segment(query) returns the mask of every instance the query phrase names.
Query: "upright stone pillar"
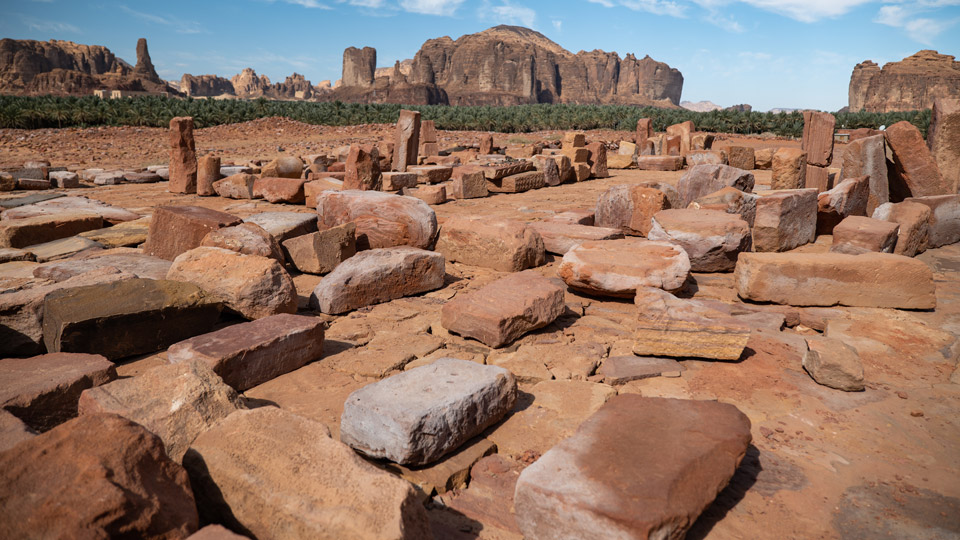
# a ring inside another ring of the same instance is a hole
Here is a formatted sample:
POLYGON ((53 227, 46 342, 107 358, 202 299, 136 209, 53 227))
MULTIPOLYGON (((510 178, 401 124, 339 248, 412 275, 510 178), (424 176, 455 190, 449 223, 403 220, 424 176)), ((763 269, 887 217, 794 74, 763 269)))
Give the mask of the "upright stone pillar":
POLYGON ((396 129, 393 169, 398 172, 406 172, 408 165, 416 165, 418 158, 419 137, 421 120, 421 114, 415 111, 401 110, 396 129))
POLYGON ((170 192, 188 194, 197 192, 197 174, 198 168, 193 130, 194 124, 192 117, 175 117, 170 120, 169 139, 170 154, 169 163, 169 185, 168 189, 170 192))

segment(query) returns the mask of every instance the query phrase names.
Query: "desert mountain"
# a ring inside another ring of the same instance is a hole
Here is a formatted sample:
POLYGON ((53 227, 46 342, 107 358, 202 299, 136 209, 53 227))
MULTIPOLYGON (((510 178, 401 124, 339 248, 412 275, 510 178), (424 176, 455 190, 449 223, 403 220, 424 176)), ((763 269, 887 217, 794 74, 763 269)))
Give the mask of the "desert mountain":
POLYGON ((849 88, 849 107, 851 111, 865 110, 871 112, 907 111, 931 108, 935 99, 943 97, 960 98, 960 62, 954 61, 954 56, 940 54, 932 50, 922 50, 917 53, 898 62, 888 63, 881 68, 874 62, 867 60, 855 66, 851 78, 849 88))
POLYGON ((463 36, 456 40, 446 36, 429 40, 422 45, 409 67, 399 63, 387 76, 380 76, 376 67, 376 50, 369 47, 362 49, 350 48, 345 51, 342 84, 325 98, 357 102, 384 102, 422 104, 479 105, 509 105, 531 103, 577 103, 650 105, 674 107, 679 103, 683 80, 680 71, 647 56, 638 60, 632 53, 621 59, 617 53, 597 50, 573 54, 536 31, 521 27, 501 25, 478 33, 463 36))

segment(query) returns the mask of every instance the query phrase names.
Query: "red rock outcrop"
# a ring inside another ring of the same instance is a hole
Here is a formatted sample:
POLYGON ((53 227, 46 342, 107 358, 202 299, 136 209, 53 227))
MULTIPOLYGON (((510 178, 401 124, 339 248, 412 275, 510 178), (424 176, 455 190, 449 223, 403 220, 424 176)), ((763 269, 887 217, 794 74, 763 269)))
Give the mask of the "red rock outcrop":
POLYGON ((141 38, 137 45, 137 65, 133 67, 117 57, 106 47, 94 45, 86 45, 60 40, 43 41, 4 39, 0 40, 0 93, 36 95, 42 94, 71 95, 89 94, 98 89, 118 89, 134 91, 165 92, 169 91, 167 84, 159 78, 150 59, 145 38, 141 38))
POLYGON ((181 79, 180 84, 180 90, 188 96, 199 97, 214 97, 226 94, 231 95, 235 94, 233 83, 228 79, 213 75, 200 75, 196 76, 189 74, 184 74, 181 79))
POLYGON ((327 98, 346 101, 465 105, 510 105, 532 103, 593 103, 649 105, 676 107, 681 93, 683 78, 679 71, 648 57, 639 60, 631 54, 622 59, 617 54, 597 50, 572 54, 536 31, 520 27, 501 25, 478 33, 463 36, 455 41, 446 36, 426 41, 414 58, 409 75, 404 75, 399 67, 388 77, 377 77, 371 87, 353 84, 359 54, 344 54, 344 83, 327 98))
POLYGON ((859 64, 853 70, 849 87, 849 110, 854 111, 884 112, 929 109, 937 98, 960 98, 960 62, 955 61, 953 56, 940 54, 932 50, 922 50, 917 53, 899 62, 888 63, 881 68, 875 63, 869 60, 859 64))

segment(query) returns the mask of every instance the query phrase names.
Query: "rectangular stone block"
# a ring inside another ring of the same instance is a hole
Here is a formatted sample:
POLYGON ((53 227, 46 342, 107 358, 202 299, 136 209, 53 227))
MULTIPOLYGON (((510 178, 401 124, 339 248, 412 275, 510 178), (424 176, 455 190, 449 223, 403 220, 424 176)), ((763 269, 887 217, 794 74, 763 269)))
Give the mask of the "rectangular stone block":
POLYGON ((563 148, 577 148, 586 146, 585 134, 581 132, 565 132, 563 139, 563 148))
POLYGON ((340 440, 364 454, 374 458, 385 458, 404 465, 426 465, 451 452, 499 420, 512 409, 516 400, 517 383, 513 375, 504 368, 453 358, 440 358, 432 363, 397 374, 354 391, 346 400, 340 426, 340 440))
POLYGON ((355 224, 351 222, 321 231, 298 236, 285 240, 282 244, 286 260, 290 262, 301 272, 315 274, 325 274, 330 272, 339 264, 356 253, 355 224))
POLYGON ((829 166, 832 160, 834 144, 834 131, 836 120, 832 114, 815 111, 803 111, 804 124, 801 149, 807 154, 807 164, 822 167, 829 166))
POLYGON ((785 190, 762 196, 756 201, 756 211, 753 232, 753 249, 758 252, 767 251, 773 252, 790 250, 814 240, 817 226, 818 194, 817 189, 798 189, 796 190, 785 190))
POLYGON ((211 231, 241 223, 239 218, 226 213, 198 206, 161 206, 155 208, 150 224, 146 241, 143 248, 144 253, 168 260, 172 260, 182 253, 200 246, 204 237, 211 231))
POLYGON ((103 227, 103 220, 101 216, 90 213, 71 213, 65 212, 19 219, 5 219, 0 222, 0 247, 22 248, 73 236, 86 231, 99 229, 103 227))
POLYGON ((742 253, 739 258, 735 273, 735 280, 739 296, 746 300, 798 306, 831 306, 836 305, 904 309, 932 309, 936 307, 935 287, 932 270, 922 261, 899 255, 880 253, 868 253, 857 255, 834 253, 742 253))
POLYGON ((446 181, 450 179, 453 171, 452 167, 448 167, 437 165, 428 165, 424 166, 409 166, 406 171, 417 174, 417 184, 436 184, 446 181))
POLYGON ((960 195, 944 195, 938 196, 909 198, 906 202, 913 202, 923 204, 930 208, 931 212, 928 224, 929 228, 928 247, 932 248, 952 244, 960 241, 960 195))
POLYGON ((831 174, 827 168, 808 164, 807 163, 805 171, 805 185, 810 188, 814 188, 818 190, 818 193, 828 191, 834 187, 831 183, 831 174))
POLYGON ((543 188, 546 184, 543 172, 537 171, 530 171, 505 177, 500 180, 496 180, 488 181, 486 187, 489 192, 500 193, 517 193, 535 189, 543 188))
POLYGON ((898 202, 910 197, 923 197, 949 194, 937 165, 919 130, 908 121, 901 121, 887 128, 884 134, 892 154, 893 167, 888 167, 891 201, 898 202))
POLYGON ((683 157, 679 156, 668 156, 642 155, 637 157, 637 168, 641 170, 666 171, 676 171, 682 169, 683 165, 683 157))
POLYGON ((210 330, 219 318, 221 304, 208 296, 194 284, 172 281, 135 278, 116 282, 61 290, 47 294, 43 304, 43 339, 48 351, 98 353, 112 360, 163 349, 171 344, 210 330))
POLYGON ((416 111, 401 110, 399 116, 395 133, 393 170, 399 172, 406 172, 408 166, 415 165, 418 161, 419 140, 421 124, 421 113, 416 111))
POLYGON ((585 241, 615 239, 625 237, 620 229, 545 221, 532 222, 528 225, 540 234, 547 252, 556 254, 563 255, 571 248, 585 241))
POLYGON ((79 397, 84 390, 116 379, 117 375, 114 364, 99 354, 52 353, 28 358, 9 358, 0 360, 0 407, 11 413, 33 429, 43 432, 77 416, 79 397))
POLYGON ((490 347, 498 348, 510 343, 529 332, 550 324, 564 311, 564 288, 558 281, 544 277, 534 271, 525 271, 507 276, 469 293, 460 293, 444 305, 441 311, 441 325, 449 331, 478 340, 490 347))
POLYGON ((584 146, 579 147, 564 147, 561 153, 565 156, 573 163, 587 163, 590 156, 590 151, 584 146))
POLYGON ((932 116, 927 137, 928 146, 939 169, 949 193, 960 193, 960 99, 953 99, 941 98, 935 100, 932 110, 932 116))
POLYGON ((746 170, 753 170, 755 167, 755 153, 754 148, 747 146, 730 146, 726 148, 728 159, 727 164, 733 167, 746 170))
POLYGON ((167 354, 168 361, 175 363, 198 361, 205 363, 230 386, 241 392, 299 368, 321 357, 323 348, 325 321, 316 317, 288 314, 278 314, 253 321, 234 325, 206 334, 201 335, 170 345, 167 354))
POLYGON ((415 187, 418 183, 418 173, 412 172, 386 172, 382 173, 382 191, 398 191, 407 187, 415 187))

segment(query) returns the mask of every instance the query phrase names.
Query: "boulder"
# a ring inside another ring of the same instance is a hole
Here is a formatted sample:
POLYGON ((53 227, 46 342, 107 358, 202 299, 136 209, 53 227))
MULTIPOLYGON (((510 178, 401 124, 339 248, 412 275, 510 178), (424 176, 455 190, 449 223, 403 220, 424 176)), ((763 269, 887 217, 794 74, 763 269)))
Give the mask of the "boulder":
POLYGON ((725 165, 697 165, 692 168, 681 177, 677 184, 677 190, 680 196, 680 208, 685 208, 692 202, 701 197, 715 192, 725 187, 733 187, 745 192, 751 192, 755 184, 755 180, 753 174, 746 171, 725 165))
POLYGON ((212 231, 225 227, 237 225, 241 222, 239 218, 229 214, 197 206, 161 206, 154 209, 146 241, 143 248, 145 254, 172 261, 180 254, 200 246, 204 238, 212 231))
POLYGON ((565 254, 557 271, 561 279, 573 289, 590 294, 630 298, 634 297, 637 287, 650 286, 672 291, 680 289, 687 279, 690 269, 690 259, 681 247, 665 242, 657 242, 636 238, 585 242, 571 249, 565 254))
POLYGON ((73 236, 86 231, 99 229, 103 227, 103 220, 99 215, 88 213, 68 213, 64 212, 17 219, 5 219, 0 222, 0 248, 23 248, 73 236))
POLYGON ((38 434, 26 425, 16 417, 3 409, 0 409, 0 452, 10 449, 22 442, 34 437, 38 434))
POLYGON ((320 193, 317 198, 317 213, 319 217, 319 228, 323 230, 351 222, 356 224, 356 247, 361 250, 408 245, 423 249, 431 249, 435 242, 438 230, 436 215, 429 205, 416 198, 371 191, 346 190, 341 192, 328 191, 320 193))
POLYGON ((514 501, 517 523, 525 538, 532 540, 555 538, 681 538, 730 480, 746 452, 751 439, 749 419, 733 405, 715 402, 642 397, 636 394, 621 394, 610 399, 582 424, 573 436, 557 444, 521 473, 517 482, 514 501))
POLYGON ((898 255, 879 253, 867 253, 860 255, 833 253, 743 253, 740 258, 735 273, 736 288, 740 297, 747 300, 798 306, 831 306, 836 305, 906 309, 933 309, 936 305, 935 289, 932 270, 921 261, 898 255))
POLYGON ((179 463, 194 438, 234 411, 244 407, 236 392, 222 381, 209 367, 201 363, 183 363, 154 367, 134 377, 125 378, 84 390, 79 397, 79 415, 106 413, 117 414, 148 429, 162 440, 167 454, 172 460, 179 463))
POLYGON ((4 535, 13 538, 108 538, 128 535, 134 538, 186 538, 198 528, 198 515, 191 484, 184 469, 166 455, 160 438, 133 422, 112 414, 83 415, 0 454, 0 515, 4 524, 4 535))
POLYGON ((849 216, 839 223, 833 230, 833 243, 829 251, 856 254, 866 252, 874 252, 893 253, 896 242, 898 238, 899 227, 896 223, 860 216, 849 216))
POLYGON ((280 313, 295 313, 297 309, 297 293, 292 279, 277 260, 255 255, 246 255, 218 247, 199 247, 179 255, 174 261, 166 277, 170 280, 193 283, 232 310, 249 319, 257 319, 280 313))
POLYGON ((277 241, 271 234, 255 223, 242 223, 235 226, 221 228, 210 232, 203 239, 200 245, 204 247, 215 247, 225 249, 246 255, 255 255, 276 260, 282 264, 284 260, 284 256, 277 241))
POLYGON ((295 237, 284 241, 283 246, 288 260, 301 272, 315 274, 325 274, 330 272, 343 261, 356 254, 356 225, 351 222, 322 231, 295 237))
POLYGON ((368 385, 350 394, 345 403, 340 425, 340 440, 360 452, 374 458, 385 458, 403 465, 421 466, 437 461, 504 417, 515 405, 518 386, 513 375, 505 369, 454 358, 440 358, 430 364, 412 369, 368 385))
POLYGON ((546 252, 563 255, 571 248, 585 241, 606 240, 623 238, 624 236, 620 229, 573 224, 550 221, 530 222, 527 226, 534 230, 541 236, 546 252))
POLYGON ((896 203, 885 203, 878 206, 871 216, 875 219, 880 219, 895 223, 900 227, 893 253, 910 257, 914 256, 925 251, 928 245, 929 231, 929 223, 932 213, 929 206, 916 202, 904 202, 896 203))
POLYGON ((942 196, 916 197, 907 199, 907 202, 913 202, 923 204, 930 208, 931 212, 928 224, 929 228, 928 247, 934 248, 955 243, 960 241, 960 195, 944 195, 942 196))
POLYGON ((352 190, 380 190, 383 184, 381 174, 379 153, 375 145, 351 145, 345 167, 345 173, 343 189, 352 190))
POLYGON ((197 194, 200 196, 211 196, 215 194, 214 183, 221 179, 220 168, 221 170, 221 158, 216 156, 207 155, 200 158, 198 162, 197 185, 197 194))
POLYGON ((313 213, 277 211, 279 212, 265 212, 252 215, 244 219, 243 222, 257 224, 272 235, 281 244, 288 239, 318 231, 318 223, 317 216, 313 213))
POLYGON ((659 189, 637 185, 625 185, 610 186, 598 199, 595 214, 595 226, 621 230, 625 234, 635 236, 646 236, 650 229, 652 216, 663 209, 672 208, 667 195, 659 189))
POLYGON ((819 193, 817 197, 818 202, 816 235, 830 235, 837 224, 849 216, 865 216, 868 208, 870 189, 869 177, 865 176, 844 179, 833 189, 819 193))
POLYGON ((864 377, 863 368, 859 357, 855 349, 836 339, 821 337, 812 338, 808 337, 806 341, 807 349, 803 356, 802 365, 804 369, 818 384, 843 391, 864 391, 864 377))
POLYGON ((463 216, 455 216, 447 219, 443 224, 435 248, 449 261, 475 266, 485 267, 504 272, 515 272, 539 266, 544 263, 545 251, 543 240, 534 228, 518 221, 489 219, 485 217, 463 216))
POLYGON ((339 265, 318 284, 310 298, 310 308, 329 314, 340 314, 362 307, 437 289, 444 285, 445 267, 443 255, 409 246, 399 246, 391 248, 373 249, 360 252, 339 265))
POLYGON ((727 187, 715 192, 701 197, 689 205, 688 208, 707 210, 716 210, 738 215, 752 227, 755 221, 756 211, 756 203, 759 197, 754 194, 744 192, 732 187, 727 187))
POLYGON ((369 538, 408 539, 433 538, 425 511, 412 485, 366 462, 348 446, 332 439, 326 426, 274 407, 263 407, 252 410, 235 412, 196 439, 184 459, 204 522, 216 522, 259 539, 369 538))
POLYGON ((280 178, 298 179, 301 178, 304 166, 303 162, 299 158, 292 156, 282 156, 261 167, 261 178, 271 177, 280 178))
POLYGON ((774 153, 771 166, 772 171, 771 184, 771 189, 782 190, 804 189, 807 185, 805 176, 806 170, 806 153, 802 150, 797 148, 781 147, 774 153))
POLYGON ((752 333, 751 327, 735 317, 714 309, 698 301, 681 299, 660 289, 648 287, 638 287, 635 299, 638 315, 637 334, 633 349, 634 354, 642 356, 662 356, 682 358, 696 358, 722 360, 739 360, 752 333))
POLYGON ((804 123, 801 148, 807 155, 807 164, 821 167, 825 167, 831 164, 834 146, 834 131, 836 120, 832 114, 818 111, 803 111, 804 123))
POLYGON ((835 161, 842 170, 845 178, 868 177, 869 187, 867 202, 867 215, 872 214, 877 207, 889 201, 889 186, 887 164, 885 152, 886 146, 884 135, 880 134, 854 140, 847 144, 839 155, 839 159, 835 161))
POLYGON ((246 173, 238 173, 213 182, 212 186, 217 195, 225 198, 236 199, 252 199, 257 198, 254 194, 254 188, 257 178, 255 175, 246 173))
POLYGON ((254 182, 253 189, 253 194, 255 198, 262 198, 271 203, 284 203, 299 204, 305 202, 304 184, 307 180, 300 178, 287 178, 262 176, 254 182))
POLYGON ((924 197, 950 194, 937 165, 919 130, 908 121, 901 121, 890 126, 883 132, 892 154, 892 166, 888 168, 891 201, 898 202, 910 197, 924 197))
POLYGON ((818 193, 816 189, 798 189, 794 190, 785 190, 762 196, 757 200, 755 221, 753 229, 753 249, 758 252, 769 251, 787 251, 813 241, 815 237, 817 222, 817 200, 818 193))
POLYGON ((47 294, 43 303, 43 340, 49 352, 79 352, 100 354, 111 360, 161 350, 173 343, 210 330, 219 318, 221 305, 195 285, 173 281, 133 278, 115 282, 60 289, 47 294))
POLYGON ((194 135, 194 123, 192 117, 175 117, 170 120, 168 136, 169 158, 169 191, 175 193, 189 194, 197 192, 197 172, 198 168, 194 135))
POLYGON ((295 370, 321 357, 323 348, 325 323, 320 318, 289 314, 277 314, 254 321, 232 325, 213 332, 193 337, 170 346, 166 357, 170 363, 182 363, 201 362, 214 371, 225 383, 240 393, 272 379, 295 370))
POLYGON ((749 251, 751 243, 750 227, 747 222, 734 215, 714 210, 678 209, 668 209, 656 213, 652 219, 652 226, 647 236, 649 240, 673 243, 683 247, 689 258, 691 272, 732 272, 735 268, 738 255, 742 252, 749 251))
POLYGON ((64 422, 77 416, 79 398, 84 390, 107 383, 117 378, 114 364, 102 356, 94 354, 50 353, 29 358, 9 358, 0 360, 0 407, 17 417, 32 429, 42 432, 47 431, 64 422))
POLYGON ((564 291, 562 285, 533 271, 512 274, 488 284, 472 292, 459 294, 445 304, 441 311, 441 325, 446 329, 462 336, 477 339, 489 347, 498 348, 510 343, 527 333, 550 324, 562 314, 564 309, 564 291))
POLYGON ((199 530, 195 533, 189 536, 187 540, 247 540, 247 537, 236 534, 225 528, 219 525, 207 525, 199 530))

